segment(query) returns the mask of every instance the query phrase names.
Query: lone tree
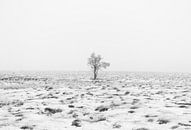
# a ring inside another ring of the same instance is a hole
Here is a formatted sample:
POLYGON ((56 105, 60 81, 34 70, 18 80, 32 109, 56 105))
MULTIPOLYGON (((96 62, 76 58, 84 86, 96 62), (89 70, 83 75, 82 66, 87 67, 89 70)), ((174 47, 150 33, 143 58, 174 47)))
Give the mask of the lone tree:
POLYGON ((102 58, 101 55, 97 55, 96 57, 95 53, 92 53, 90 57, 89 59, 88 57, 88 64, 91 68, 93 70, 94 78, 92 79, 96 80, 97 79, 98 71, 102 68, 106 69, 106 68, 110 66, 110 63, 104 62, 102 62, 102 58))

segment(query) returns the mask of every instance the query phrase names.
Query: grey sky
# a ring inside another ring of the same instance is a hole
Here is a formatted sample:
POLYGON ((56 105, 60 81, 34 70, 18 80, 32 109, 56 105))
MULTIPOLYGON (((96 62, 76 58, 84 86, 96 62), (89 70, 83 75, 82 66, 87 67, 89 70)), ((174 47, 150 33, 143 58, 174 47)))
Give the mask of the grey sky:
POLYGON ((87 58, 92 51, 103 55, 104 59, 112 64, 109 70, 144 71, 169 71, 191 72, 191 1, 189 0, 93 0, 8 0, 0 0, 0 70, 88 70, 87 63, 87 58))

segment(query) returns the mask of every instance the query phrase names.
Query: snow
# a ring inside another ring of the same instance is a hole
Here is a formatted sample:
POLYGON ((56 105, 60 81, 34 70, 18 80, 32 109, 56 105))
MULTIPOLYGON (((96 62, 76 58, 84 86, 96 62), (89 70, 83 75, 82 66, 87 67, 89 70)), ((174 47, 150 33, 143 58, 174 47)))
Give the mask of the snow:
POLYGON ((125 130, 152 130, 170 130, 174 129, 178 130, 191 129, 191 99, 190 74, 185 74, 145 73, 127 73, 107 72, 104 76, 100 74, 100 78, 97 82, 91 81, 89 73, 68 73, 58 73, 47 73, 22 73, 6 74, 6 78, 10 76, 10 79, 5 79, 5 74, 1 74, 0 87, 0 129, 5 130, 17 130, 21 129, 42 130, 108 130, 112 129, 125 130), (79 126, 72 125, 72 124, 76 119, 79 126), (13 80, 15 76, 17 80, 13 80))

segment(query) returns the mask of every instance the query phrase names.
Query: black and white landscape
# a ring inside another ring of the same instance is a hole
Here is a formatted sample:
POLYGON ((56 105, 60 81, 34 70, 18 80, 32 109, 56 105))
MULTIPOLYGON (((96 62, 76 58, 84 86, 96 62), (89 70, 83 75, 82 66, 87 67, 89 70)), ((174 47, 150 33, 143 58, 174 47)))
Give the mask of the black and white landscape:
POLYGON ((0 130, 191 130, 191 21, 191 0, 0 0, 0 130))

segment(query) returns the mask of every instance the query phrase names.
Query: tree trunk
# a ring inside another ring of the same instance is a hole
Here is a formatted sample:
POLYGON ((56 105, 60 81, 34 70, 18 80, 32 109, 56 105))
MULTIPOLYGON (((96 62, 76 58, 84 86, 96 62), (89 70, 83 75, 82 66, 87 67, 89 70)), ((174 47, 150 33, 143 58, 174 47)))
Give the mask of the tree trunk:
POLYGON ((94 72, 94 80, 96 80, 97 76, 96 72, 95 74, 94 72))
POLYGON ((95 65, 94 67, 94 73, 93 71, 94 75, 94 78, 92 79, 96 80, 97 76, 97 71, 95 65))

